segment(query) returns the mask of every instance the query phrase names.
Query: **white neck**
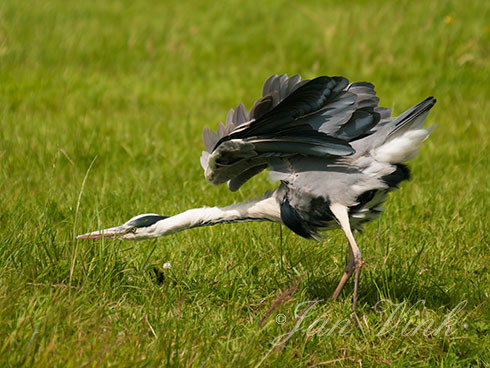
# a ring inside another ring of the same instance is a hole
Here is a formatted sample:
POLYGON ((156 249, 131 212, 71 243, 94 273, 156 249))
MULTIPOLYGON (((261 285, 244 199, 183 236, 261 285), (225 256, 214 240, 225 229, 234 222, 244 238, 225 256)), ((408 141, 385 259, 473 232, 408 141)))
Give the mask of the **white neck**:
POLYGON ((280 215, 280 208, 279 204, 273 196, 265 199, 236 204, 221 208, 217 207, 208 207, 191 209, 177 215, 161 220, 155 224, 155 230, 148 237, 157 237, 175 233, 187 229, 195 227, 212 225, 224 223, 258 221, 270 221, 282 223, 280 215))

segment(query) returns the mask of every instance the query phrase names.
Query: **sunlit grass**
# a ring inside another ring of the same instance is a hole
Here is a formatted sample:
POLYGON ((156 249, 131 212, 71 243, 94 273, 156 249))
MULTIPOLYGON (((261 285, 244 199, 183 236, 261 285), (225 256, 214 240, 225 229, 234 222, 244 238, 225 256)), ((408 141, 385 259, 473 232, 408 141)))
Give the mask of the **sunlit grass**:
POLYGON ((78 2, 5 0, 0 3, 0 331, 0 366, 162 366, 314 366, 318 365, 479 366, 489 365, 489 283, 488 212, 489 204, 488 119, 490 115, 489 7, 486 2, 359 1, 355 3, 311 1, 231 2, 165 1, 78 2), (346 243, 342 232, 334 232, 321 244, 305 241, 275 224, 239 224, 197 229, 166 238, 138 243, 75 241, 74 234, 120 224, 136 214, 150 212, 171 215, 192 207, 227 204, 259 196, 272 187, 264 174, 236 193, 206 184, 199 162, 202 127, 215 127, 241 100, 250 108, 268 75, 284 72, 310 78, 321 74, 346 76, 353 81, 373 81, 382 102, 397 114, 431 94, 439 99, 428 120, 439 125, 411 165, 414 178, 393 194, 381 219, 367 226, 358 241, 368 263, 363 272, 360 289, 360 327, 344 335, 333 325, 350 315, 352 287, 350 283, 336 304, 328 300, 344 268, 346 243), (395 305, 378 314, 376 308, 383 299, 413 307, 384 335, 380 333, 395 305), (467 304, 451 319, 452 335, 436 329, 407 336, 402 330, 408 322, 411 332, 421 321, 439 326, 462 301, 467 304), (321 300, 296 321, 295 310, 303 302, 321 300), (171 262, 159 283, 153 269, 171 262), (294 331, 286 343, 274 346, 289 331, 294 331))

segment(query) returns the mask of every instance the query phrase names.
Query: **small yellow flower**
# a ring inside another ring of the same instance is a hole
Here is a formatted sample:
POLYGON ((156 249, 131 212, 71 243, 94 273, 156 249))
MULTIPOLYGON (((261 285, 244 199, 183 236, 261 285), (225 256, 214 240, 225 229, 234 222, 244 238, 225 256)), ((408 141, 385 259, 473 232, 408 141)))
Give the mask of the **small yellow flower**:
POLYGON ((445 24, 451 24, 454 20, 454 15, 450 14, 450 15, 445 16, 443 20, 445 24))

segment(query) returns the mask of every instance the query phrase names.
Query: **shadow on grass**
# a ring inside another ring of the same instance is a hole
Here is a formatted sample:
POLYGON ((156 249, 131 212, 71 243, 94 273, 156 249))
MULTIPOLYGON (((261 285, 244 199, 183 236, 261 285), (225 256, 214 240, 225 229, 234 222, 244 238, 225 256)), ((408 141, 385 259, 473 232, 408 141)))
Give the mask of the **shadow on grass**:
MULTIPOLYGON (((388 299, 395 303, 405 301, 412 305, 425 299, 425 304, 427 308, 435 309, 443 307, 449 310, 462 301, 454 298, 439 286, 435 284, 428 278, 414 282, 402 274, 393 275, 387 279, 383 278, 383 275, 378 276, 373 279, 367 272, 361 273, 359 288, 359 304, 368 306, 373 308, 383 299, 388 299)), ((312 299, 319 299, 328 302, 332 300, 331 297, 344 271, 340 271, 337 278, 329 278, 312 276, 303 282, 303 286, 306 290, 308 296, 312 299)), ((345 286, 338 300, 352 300, 354 280, 353 276, 345 286)))

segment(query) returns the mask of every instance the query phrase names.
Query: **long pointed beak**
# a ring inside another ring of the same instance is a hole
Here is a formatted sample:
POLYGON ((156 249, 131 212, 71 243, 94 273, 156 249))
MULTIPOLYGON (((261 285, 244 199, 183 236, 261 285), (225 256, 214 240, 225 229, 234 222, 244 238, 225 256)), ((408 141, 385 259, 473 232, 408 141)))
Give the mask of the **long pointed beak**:
POLYGON ((115 238, 123 233, 121 225, 117 227, 109 228, 108 229, 100 230, 80 235, 77 236, 77 239, 90 239, 111 238, 115 238))

